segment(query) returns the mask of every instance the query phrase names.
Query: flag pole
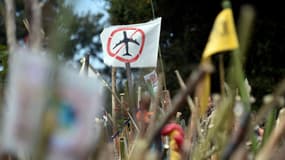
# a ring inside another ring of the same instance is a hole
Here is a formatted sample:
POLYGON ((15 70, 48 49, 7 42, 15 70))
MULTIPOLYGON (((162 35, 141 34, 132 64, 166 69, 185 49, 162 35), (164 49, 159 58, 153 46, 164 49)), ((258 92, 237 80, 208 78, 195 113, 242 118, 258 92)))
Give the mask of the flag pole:
POLYGON ((129 62, 127 63, 125 63, 126 68, 126 72, 128 84, 128 92, 129 104, 129 108, 132 115, 133 117, 135 114, 135 110, 133 98, 133 86, 131 72, 131 67, 129 62))
MULTIPOLYGON (((224 97, 225 95, 225 90, 224 86, 225 78, 224 63, 224 58, 223 54, 220 54, 219 57, 219 70, 220 84, 220 88, 221 96, 224 97)), ((230 4, 226 2, 228 1, 227 0, 223 0, 222 3, 222 7, 223 9, 230 8, 231 8, 230 4)))
MULTIPOLYGON (((166 91, 167 90, 166 83, 165 75, 164 68, 163 60, 162 59, 160 45, 158 49, 159 63, 160 65, 163 78, 162 80, 163 82, 163 87, 166 91)), ((151 6, 153 19, 157 18, 156 17, 153 3, 153 0, 149 1, 151 2, 151 6)))
MULTIPOLYGON (((220 88, 221 96, 224 97, 225 95, 225 90, 224 86, 225 78, 224 63, 224 58, 223 54, 220 54, 219 57, 219 72, 220 84, 220 88)), ((231 8, 231 4, 227 1, 229 0, 223 0, 221 6, 222 4, 222 8, 224 9, 229 8, 231 8)))
POLYGON ((116 68, 114 67, 112 67, 112 71, 111 75, 112 81, 112 87, 111 85, 112 89, 112 94, 113 92, 112 97, 112 116, 113 122, 115 122, 114 124, 116 124, 116 118, 117 105, 116 98, 114 94, 116 94, 116 68))
POLYGON ((221 96, 224 97, 225 95, 224 85, 225 79, 224 63, 224 59, 223 54, 220 54, 219 57, 219 71, 220 75, 219 73, 220 81, 220 88, 221 96))

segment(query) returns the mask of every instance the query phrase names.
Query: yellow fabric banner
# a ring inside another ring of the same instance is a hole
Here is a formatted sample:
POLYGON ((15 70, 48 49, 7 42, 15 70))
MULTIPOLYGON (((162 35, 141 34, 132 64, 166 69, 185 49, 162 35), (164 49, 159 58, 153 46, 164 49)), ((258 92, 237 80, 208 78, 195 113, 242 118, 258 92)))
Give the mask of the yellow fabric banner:
MULTIPOLYGON (((198 84, 196 90, 196 96, 198 97, 199 109, 199 115, 200 117, 204 115, 208 108, 208 100, 210 95, 211 79, 210 75, 211 74, 207 73, 204 78, 198 84)), ((201 65, 208 63, 211 63, 210 57, 206 59, 202 60, 202 64, 201 65)))
POLYGON ((220 12, 216 19, 206 46, 205 50, 204 50, 202 59, 205 59, 209 57, 218 52, 224 51, 231 50, 238 48, 239 46, 235 28, 234 23, 232 11, 229 7, 220 12))

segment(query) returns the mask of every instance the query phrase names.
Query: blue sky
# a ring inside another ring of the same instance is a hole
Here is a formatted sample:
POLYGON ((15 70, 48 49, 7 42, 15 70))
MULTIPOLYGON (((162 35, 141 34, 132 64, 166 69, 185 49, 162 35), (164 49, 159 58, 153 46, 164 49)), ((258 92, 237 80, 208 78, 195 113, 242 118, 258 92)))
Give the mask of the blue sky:
MULTIPOLYGON (((103 13, 104 15, 103 19, 102 20, 103 22, 107 20, 109 18, 108 14, 106 10, 108 6, 105 0, 66 0, 66 2, 71 4, 74 5, 74 11, 80 15, 84 16, 86 14, 89 12, 95 14, 99 13, 103 13)), ((97 69, 104 68, 104 64, 103 64, 96 59, 90 59, 90 63, 97 69)), ((74 60, 79 60, 85 54, 87 50, 85 49, 81 49, 78 54, 77 53, 74 57, 74 60)), ((102 55, 103 54, 99 54, 100 57, 103 58, 102 55)))
POLYGON ((106 9, 106 7, 108 7, 106 2, 104 1, 106 0, 66 0, 68 4, 69 3, 72 3, 74 5, 75 13, 76 11, 79 15, 83 15, 89 12, 92 13, 96 14, 97 13, 103 13, 107 19, 108 15, 106 9))

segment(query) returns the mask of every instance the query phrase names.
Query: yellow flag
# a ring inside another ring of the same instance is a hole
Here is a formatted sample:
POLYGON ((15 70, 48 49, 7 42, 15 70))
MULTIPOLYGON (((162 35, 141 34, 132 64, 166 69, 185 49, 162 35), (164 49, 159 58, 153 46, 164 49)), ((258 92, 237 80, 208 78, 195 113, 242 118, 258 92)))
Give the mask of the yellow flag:
POLYGON ((232 11, 229 7, 220 12, 215 21, 209 38, 205 49, 203 55, 202 59, 205 59, 218 52, 230 50, 238 48, 239 45, 238 42, 236 33, 234 23, 232 11))

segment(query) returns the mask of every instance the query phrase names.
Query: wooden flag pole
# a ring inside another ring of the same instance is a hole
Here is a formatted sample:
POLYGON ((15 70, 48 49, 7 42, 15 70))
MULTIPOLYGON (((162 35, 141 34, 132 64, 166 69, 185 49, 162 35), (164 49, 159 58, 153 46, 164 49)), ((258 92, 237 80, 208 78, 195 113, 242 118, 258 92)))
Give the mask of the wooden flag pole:
POLYGON ((126 63, 126 71, 128 83, 128 92, 129 104, 129 108, 132 115, 133 116, 135 115, 135 111, 136 107, 134 106, 133 93, 133 86, 131 72, 131 68, 130 63, 126 63))
POLYGON ((111 85, 112 89, 112 94, 113 92, 112 97, 112 118, 115 123, 113 124, 116 124, 116 113, 118 105, 117 104, 116 98, 114 94, 116 94, 116 68, 112 67, 112 71, 111 75, 112 81, 112 87, 111 85))
POLYGON ((224 97, 225 95, 225 91, 224 87, 225 77, 224 65, 223 54, 220 54, 219 57, 219 70, 220 82, 220 86, 221 96, 224 97))
MULTIPOLYGON (((224 97, 225 95, 225 90, 224 86, 225 78, 224 63, 224 59, 223 54, 220 54, 219 57, 219 70, 220 84, 220 88, 221 96, 224 97)), ((230 4, 225 1, 222 2, 222 7, 223 9, 232 7, 230 5, 230 4)))
MULTIPOLYGON (((164 68, 163 60, 162 59, 160 45, 158 49, 159 62, 161 69, 163 80, 162 78, 163 88, 165 90, 167 90, 166 83, 164 68)), ((154 20, 156 16, 155 13, 153 2, 153 0, 149 1, 151 2, 151 6, 153 18, 154 20)))

